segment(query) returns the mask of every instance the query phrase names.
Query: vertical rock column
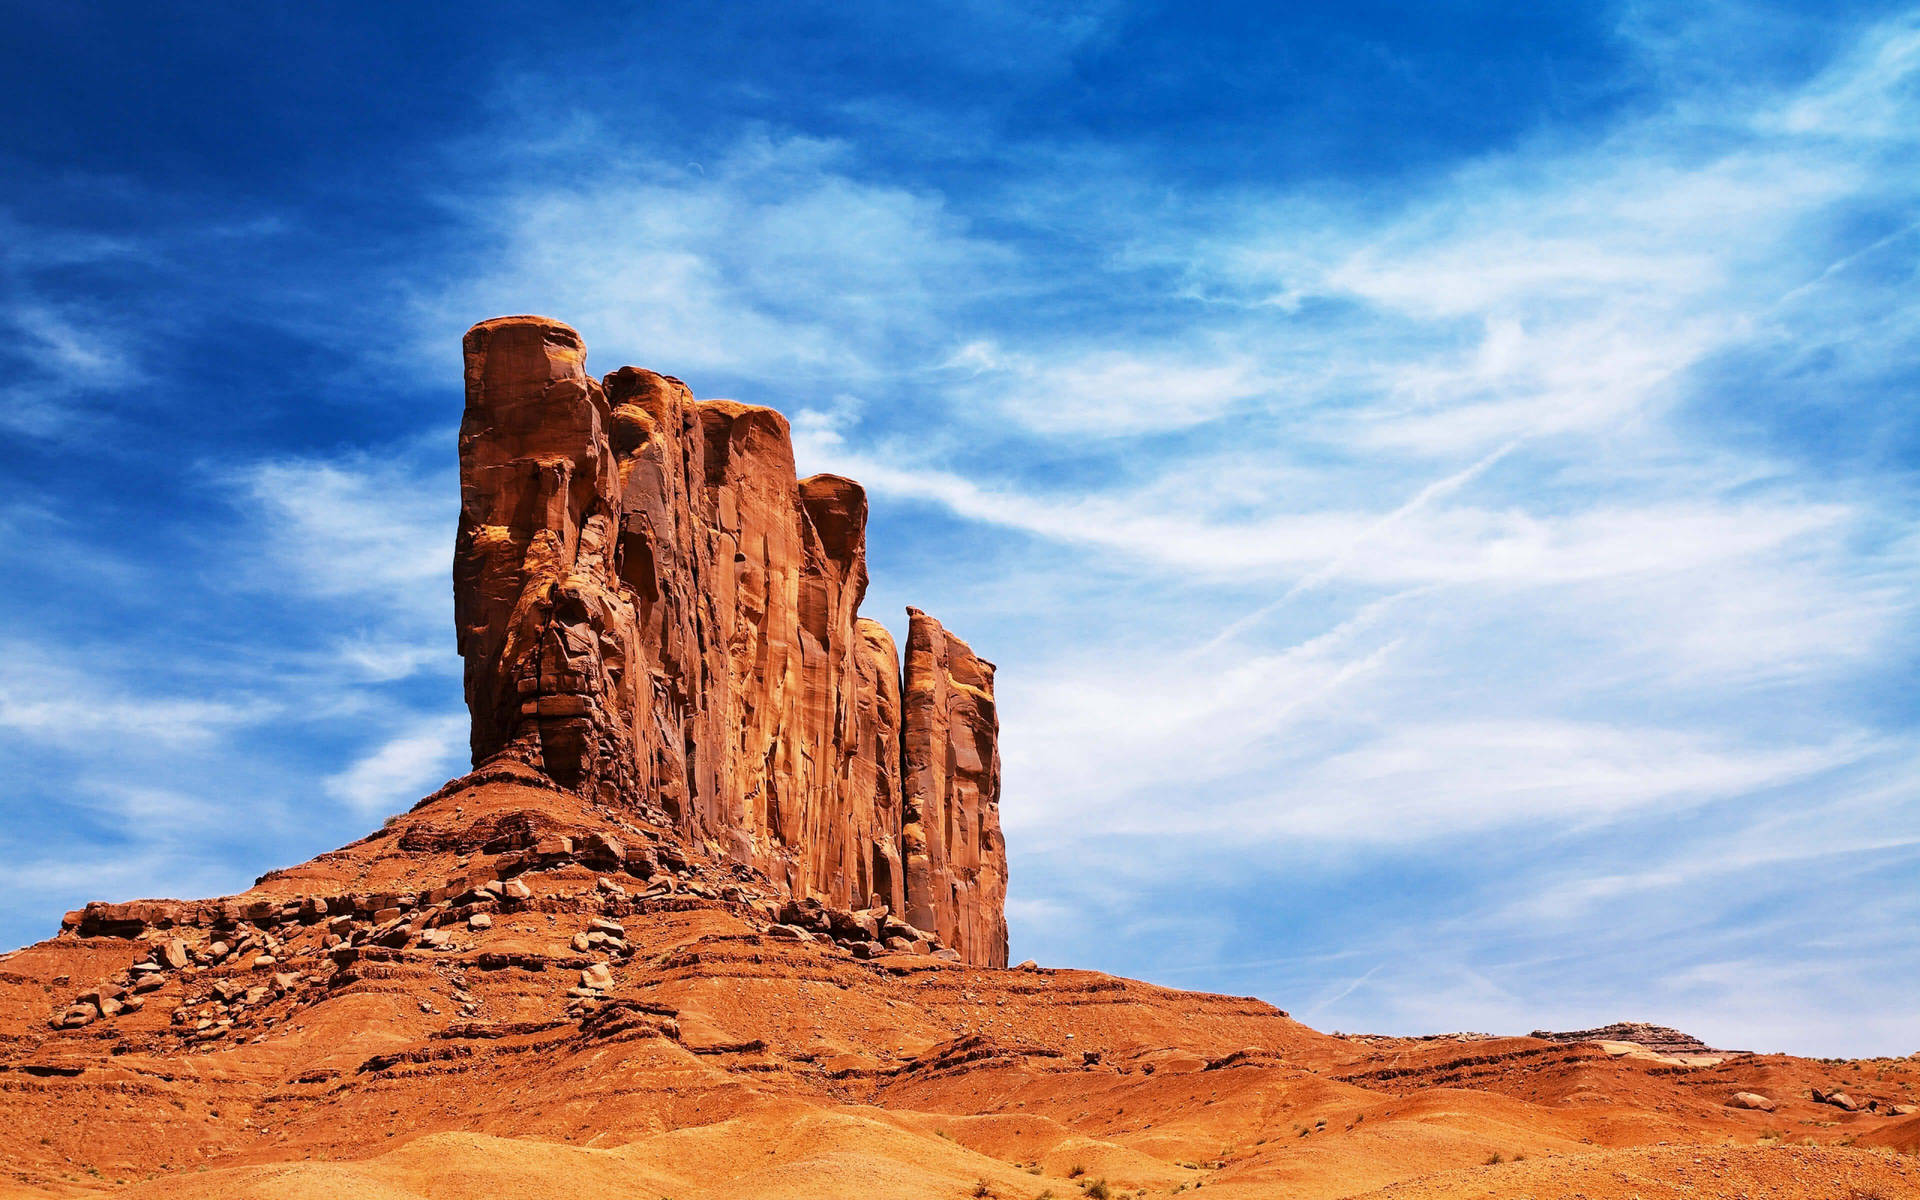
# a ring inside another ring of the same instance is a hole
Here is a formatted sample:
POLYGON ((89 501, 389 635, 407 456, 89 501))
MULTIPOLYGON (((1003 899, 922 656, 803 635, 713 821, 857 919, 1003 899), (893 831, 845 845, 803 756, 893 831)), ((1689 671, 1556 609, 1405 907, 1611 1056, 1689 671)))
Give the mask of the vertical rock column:
POLYGON ((971 963, 1006 966, 1005 853, 999 818, 998 725, 993 693, 993 667, 922 611, 910 608, 903 705, 904 846, 906 854, 907 920, 938 935, 971 963))
POLYGON ((863 848, 868 857, 867 886, 872 898, 902 916, 906 913, 904 852, 902 846, 904 812, 901 755, 902 747, 901 666, 898 650, 890 633, 879 623, 862 617, 857 624, 862 643, 857 668, 860 674, 852 756, 847 760, 845 791, 868 799, 871 827, 863 848))
POLYGON ((454 564, 456 626, 472 723, 471 744, 476 764, 503 752, 539 766, 565 787, 595 786, 610 797, 632 786, 631 698, 623 694, 623 673, 631 651, 632 614, 613 572, 619 514, 618 479, 607 434, 609 411, 600 384, 585 375, 585 347, 573 329, 542 317, 502 317, 473 327, 464 339, 466 400, 459 442, 462 500, 454 564))
POLYGON ((871 851, 885 821, 897 829, 898 808, 887 809, 872 772, 861 768, 873 749, 863 744, 877 719, 876 680, 866 669, 869 651, 858 613, 868 585, 865 529, 869 506, 864 489, 850 478, 822 473, 800 481, 798 493, 803 512, 806 551, 801 575, 799 644, 802 663, 798 726, 807 757, 812 761, 814 783, 803 800, 804 871, 810 885, 833 903, 851 908, 867 908, 874 890, 871 851))

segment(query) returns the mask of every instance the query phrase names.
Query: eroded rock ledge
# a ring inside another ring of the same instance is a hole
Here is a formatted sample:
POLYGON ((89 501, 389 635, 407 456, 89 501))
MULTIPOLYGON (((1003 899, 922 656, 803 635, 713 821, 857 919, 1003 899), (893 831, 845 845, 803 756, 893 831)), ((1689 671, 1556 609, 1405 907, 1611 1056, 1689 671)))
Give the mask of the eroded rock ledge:
POLYGON ((848 909, 885 908, 936 934, 972 964, 1006 965, 1005 856, 998 818, 999 769, 992 666, 926 614, 911 609, 905 672, 889 632, 858 614, 867 584, 864 490, 839 475, 796 479, 789 427, 775 410, 695 397, 681 381, 631 366, 591 379, 578 333, 550 319, 516 315, 479 323, 465 336, 466 408, 460 434, 462 504, 454 569, 456 618, 476 766, 511 758, 602 804, 641 810, 693 842, 763 872, 792 895, 848 909))

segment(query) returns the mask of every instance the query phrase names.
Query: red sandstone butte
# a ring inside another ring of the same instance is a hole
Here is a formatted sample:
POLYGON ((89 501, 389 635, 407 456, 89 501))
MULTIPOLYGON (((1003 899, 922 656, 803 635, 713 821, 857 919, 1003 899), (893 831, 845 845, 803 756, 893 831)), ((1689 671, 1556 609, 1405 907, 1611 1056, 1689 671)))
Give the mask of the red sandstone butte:
POLYGON ((1005 852, 998 821, 999 772, 991 666, 930 618, 913 610, 905 675, 886 629, 858 615, 868 580, 865 556, 866 495, 858 483, 832 474, 797 479, 788 424, 775 410, 725 401, 698 401, 680 380, 631 366, 594 380, 578 333, 548 318, 514 315, 478 323, 465 337, 466 407, 460 433, 462 506, 454 568, 455 602, 475 765, 515 759, 604 804, 637 809, 767 875, 794 896, 852 909, 884 904, 980 965, 1006 965, 1005 852))

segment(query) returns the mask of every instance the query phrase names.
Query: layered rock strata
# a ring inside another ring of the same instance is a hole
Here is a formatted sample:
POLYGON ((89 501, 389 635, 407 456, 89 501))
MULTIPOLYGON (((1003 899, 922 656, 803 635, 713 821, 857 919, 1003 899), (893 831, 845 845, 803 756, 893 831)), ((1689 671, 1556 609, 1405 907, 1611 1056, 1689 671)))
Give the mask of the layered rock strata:
POLYGON ((557 783, 609 805, 642 809, 695 842, 764 873, 791 894, 851 909, 887 907, 984 966, 1006 964, 1004 845, 1000 834, 993 668, 924 613, 912 612, 906 668, 885 628, 858 615, 867 584, 864 490, 839 475, 796 478, 789 427, 775 410, 695 397, 681 381, 631 366, 594 380, 580 336, 557 321, 525 316, 483 321, 465 336, 466 408, 460 434, 462 504, 454 569, 456 618, 476 766, 505 757, 536 767, 557 783))

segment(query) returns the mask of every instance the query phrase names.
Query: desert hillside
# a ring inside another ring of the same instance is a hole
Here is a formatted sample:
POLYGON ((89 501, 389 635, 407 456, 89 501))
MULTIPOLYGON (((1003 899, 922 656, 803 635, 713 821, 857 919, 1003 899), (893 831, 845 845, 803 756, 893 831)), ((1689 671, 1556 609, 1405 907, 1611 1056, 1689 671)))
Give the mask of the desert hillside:
POLYGON ((16 1193, 248 1197, 581 1195, 648 1197, 1055 1196, 1203 1188, 1230 1196, 1892 1196, 1920 1194, 1920 1120, 1904 1107, 1920 1088, 1911 1061, 1823 1062, 1751 1054, 1674 1056, 1625 1044, 1514 1038, 1339 1038, 1313 1032, 1260 1000, 1180 992, 1078 970, 970 967, 913 945, 874 952, 872 915, 793 903, 734 864, 693 853, 668 830, 602 809, 533 777, 493 770, 455 784, 376 834, 218 903, 93 906, 60 934, 0 962, 4 1164, 16 1193))
POLYGON ((1072 969, 971 967, 913 945, 875 951, 873 915, 792 902, 735 864, 694 853, 668 830, 597 807, 534 777, 496 769, 456 783, 371 837, 219 902, 92 906, 59 935, 0 962, 4 1163, 13 1192, 60 1195, 108 1189, 161 1197, 487 1196, 779 1197, 1163 1194, 1199 1188, 1242 1197, 1771 1196, 1885 1197, 1920 1194, 1920 1121, 1906 1106, 1920 1087, 1911 1061, 1821 1062, 1775 1056, 1672 1055, 1621 1043, 1512 1038, 1340 1038, 1313 1032, 1262 1000, 1182 992, 1072 969))

